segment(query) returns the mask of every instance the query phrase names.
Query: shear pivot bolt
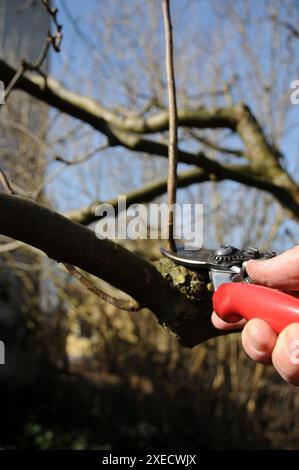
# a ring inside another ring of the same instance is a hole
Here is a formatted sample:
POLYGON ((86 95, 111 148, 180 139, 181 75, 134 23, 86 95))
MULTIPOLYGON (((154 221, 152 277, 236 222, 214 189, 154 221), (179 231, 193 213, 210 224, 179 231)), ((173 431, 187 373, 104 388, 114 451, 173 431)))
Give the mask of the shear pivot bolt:
POLYGON ((237 274, 233 274, 231 278, 232 282, 243 282, 244 280, 242 274, 238 273, 237 274))
POLYGON ((216 251, 215 249, 214 255, 217 256, 227 256, 234 255, 238 250, 238 249, 230 245, 221 245, 216 251))

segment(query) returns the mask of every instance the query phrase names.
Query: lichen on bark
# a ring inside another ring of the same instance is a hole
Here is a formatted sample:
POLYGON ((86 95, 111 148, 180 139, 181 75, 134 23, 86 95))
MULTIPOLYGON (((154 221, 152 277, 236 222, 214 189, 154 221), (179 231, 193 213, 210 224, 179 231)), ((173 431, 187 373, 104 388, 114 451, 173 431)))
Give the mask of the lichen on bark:
POLYGON ((175 289, 181 292, 186 298, 193 300, 200 301, 206 298, 209 294, 207 287, 209 280, 207 273, 203 271, 199 272, 188 269, 185 266, 176 264, 167 258, 161 258, 154 263, 157 269, 162 275, 171 285, 175 289))

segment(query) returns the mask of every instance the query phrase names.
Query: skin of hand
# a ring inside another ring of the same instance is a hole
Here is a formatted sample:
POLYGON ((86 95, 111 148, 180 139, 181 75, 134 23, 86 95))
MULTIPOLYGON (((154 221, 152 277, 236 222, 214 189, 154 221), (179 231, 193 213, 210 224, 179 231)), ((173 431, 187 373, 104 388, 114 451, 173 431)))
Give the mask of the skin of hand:
MULTIPOLYGON (((276 369, 283 379, 291 384, 299 386, 299 364, 292 363, 291 359, 293 351, 292 346, 296 340, 299 346, 299 323, 294 323, 285 328, 278 336, 267 323, 260 319, 256 318, 249 321, 242 320, 236 323, 232 324, 227 323, 222 320, 213 312, 212 317, 212 321, 215 327, 224 330, 233 329, 244 327, 242 333, 242 344, 247 354, 254 360, 266 364, 273 364, 276 369)), ((255 283, 283 290, 289 294, 299 297, 299 246, 297 246, 269 260, 251 260, 247 262, 246 269, 248 274, 255 283)))

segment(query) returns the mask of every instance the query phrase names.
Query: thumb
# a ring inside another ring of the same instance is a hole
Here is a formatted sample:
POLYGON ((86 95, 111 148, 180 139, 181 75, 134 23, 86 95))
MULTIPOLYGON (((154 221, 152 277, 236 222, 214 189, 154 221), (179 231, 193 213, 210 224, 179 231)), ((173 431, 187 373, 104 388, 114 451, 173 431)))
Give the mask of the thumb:
POLYGON ((251 279, 256 283, 275 288, 287 290, 299 290, 299 246, 297 246, 273 258, 265 260, 249 260, 246 265, 246 270, 251 279))

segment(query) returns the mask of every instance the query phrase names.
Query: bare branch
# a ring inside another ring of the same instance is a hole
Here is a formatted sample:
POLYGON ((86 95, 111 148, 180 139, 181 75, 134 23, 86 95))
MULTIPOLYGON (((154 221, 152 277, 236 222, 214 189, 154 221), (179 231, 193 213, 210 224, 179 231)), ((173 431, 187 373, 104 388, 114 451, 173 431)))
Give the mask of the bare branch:
POLYGON ((173 52, 173 48, 172 27, 169 0, 163 0, 162 4, 165 34, 165 51, 166 59, 167 81, 169 108, 169 134, 168 157, 168 178, 167 183, 168 205, 168 234, 169 246, 171 251, 176 251, 176 245, 174 239, 174 219, 175 215, 174 210, 174 205, 176 201, 177 169, 177 114, 176 93, 174 73, 173 52))
POLYGON ((0 170, 0 182, 4 188, 6 192, 6 193, 11 194, 15 194, 14 190, 13 189, 7 176, 4 171, 0 170))
POLYGON ((206 146, 214 150, 221 152, 221 153, 230 154, 236 157, 243 157, 245 156, 244 151, 238 149, 234 149, 232 148, 219 145, 206 138, 201 136, 192 130, 187 129, 186 131, 188 135, 189 135, 201 143, 202 143, 206 146))
POLYGON ((25 67, 24 64, 21 64, 17 71, 15 73, 12 77, 10 81, 7 85, 5 89, 5 100, 6 102, 10 94, 14 87, 16 87, 17 84, 19 80, 25 71, 25 67))
POLYGON ((98 297, 104 301, 116 307, 121 310, 129 311, 133 312, 134 311, 139 311, 141 308, 137 302, 133 300, 126 302, 120 299, 118 299, 104 292, 100 289, 85 276, 76 269, 73 265, 66 263, 62 263, 68 272, 75 278, 86 288, 93 293, 98 297))
MULTIPOLYGON (((213 174, 218 178, 232 179, 267 191, 274 195, 291 213, 294 217, 299 218, 299 194, 297 185, 280 163, 282 156, 280 152, 268 142, 258 122, 252 114, 249 108, 243 104, 239 104, 232 107, 190 110, 181 110, 178 114, 178 123, 184 127, 203 128, 227 128, 237 132, 244 143, 246 156, 251 165, 239 169, 221 165, 217 162, 207 159, 205 155, 201 153, 197 155, 182 150, 178 150, 178 158, 180 162, 196 165, 213 174)), ((136 134, 160 132, 167 130, 168 120, 168 113, 161 112, 146 119, 120 117, 103 107, 96 101, 68 91, 55 80, 48 77, 46 84, 41 77, 32 76, 28 77, 22 76, 18 82, 17 86, 39 99, 74 117, 78 118, 92 126, 107 136, 111 145, 120 145, 135 152, 144 152, 152 155, 167 156, 168 150, 166 145, 153 140, 147 140, 136 134)), ((0 59, 0 70, 2 79, 6 84, 14 74, 14 69, 0 59)))
POLYGON ((49 3, 49 0, 42 0, 42 2, 50 16, 50 17, 54 24, 56 29, 54 34, 52 35, 50 30, 49 29, 48 36, 48 41, 56 52, 60 52, 60 47, 62 39, 62 26, 58 21, 57 16, 58 12, 58 8, 52 8, 49 3))
POLYGON ((68 160, 63 157, 56 155, 53 160, 59 162, 63 163, 68 166, 71 166, 80 164, 84 163, 89 160, 96 155, 106 149, 110 146, 109 142, 107 142, 97 147, 89 152, 84 156, 80 158, 81 157, 78 157, 73 160, 68 160))
MULTIPOLYGON (((144 203, 152 201, 155 198, 167 192, 167 180, 163 179, 161 180, 150 183, 139 189, 130 192, 126 194, 126 200, 128 205, 139 203, 144 203)), ((81 224, 86 225, 90 224, 99 218, 95 216, 96 207, 102 202, 96 201, 91 204, 82 208, 76 209, 64 214, 69 219, 81 224)), ((210 174, 199 169, 187 171, 178 176, 178 187, 185 187, 195 183, 201 183, 210 179, 210 174)), ((114 208, 116 216, 118 213, 118 199, 116 198, 105 201, 105 204, 109 204, 114 208)))
MULTIPOLYGON (((169 117, 168 112, 162 111, 152 116, 146 118, 135 116, 126 117, 119 115, 103 106, 97 101, 88 97, 77 94, 68 90, 55 79, 48 77, 46 84, 43 78, 37 75, 28 74, 21 77, 16 86, 40 100, 64 112, 89 124, 96 129, 108 136, 110 135, 113 142, 114 131, 120 131, 128 133, 143 134, 150 134, 168 130, 169 124, 169 117)), ((236 106, 232 107, 207 109, 202 107, 195 109, 183 109, 178 111, 178 124, 186 127, 205 128, 228 128, 236 131, 237 119, 236 106)), ((0 68, 1 78, 6 85, 15 74, 15 69, 0 59, 0 68)))

